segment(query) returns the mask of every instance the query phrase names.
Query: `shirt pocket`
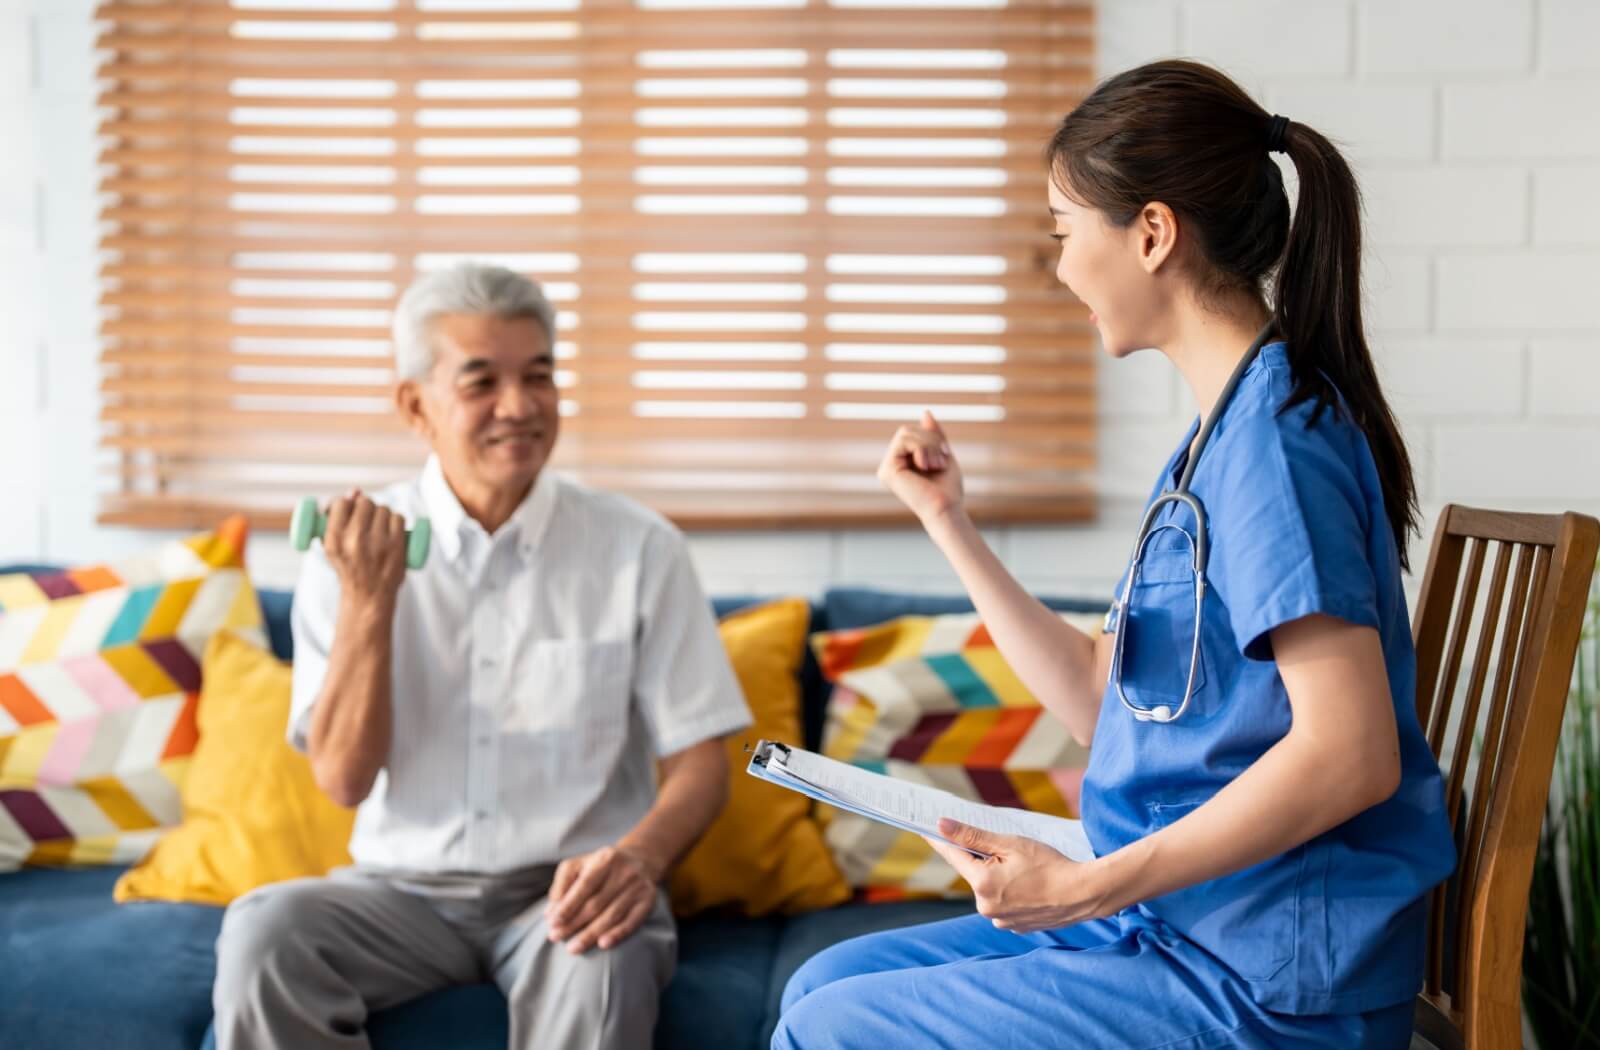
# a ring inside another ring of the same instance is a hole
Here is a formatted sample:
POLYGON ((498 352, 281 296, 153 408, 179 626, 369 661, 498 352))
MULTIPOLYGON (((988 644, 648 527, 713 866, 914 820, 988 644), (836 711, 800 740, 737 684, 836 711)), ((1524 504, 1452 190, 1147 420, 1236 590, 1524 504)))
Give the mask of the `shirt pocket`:
POLYGON ((1146 708, 1164 705, 1175 709, 1182 702, 1188 683, 1192 654, 1195 666, 1193 692, 1198 696, 1206 683, 1206 661, 1204 644, 1196 652, 1196 584, 1192 555, 1186 548, 1147 549, 1120 615, 1117 630, 1124 633, 1121 672, 1122 691, 1133 704, 1146 708))
POLYGON ((619 737, 625 734, 633 648, 625 642, 559 639, 546 639, 527 643, 518 653, 507 728, 517 732, 558 735, 562 749, 579 746, 609 731, 619 737))

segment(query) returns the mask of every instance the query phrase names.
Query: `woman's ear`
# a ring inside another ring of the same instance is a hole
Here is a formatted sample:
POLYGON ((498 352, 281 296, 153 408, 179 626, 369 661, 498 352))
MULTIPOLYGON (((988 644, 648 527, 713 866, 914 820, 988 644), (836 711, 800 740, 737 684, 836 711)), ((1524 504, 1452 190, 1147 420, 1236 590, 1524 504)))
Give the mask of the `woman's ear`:
POLYGON ((1147 274, 1154 274, 1176 251, 1178 236, 1178 226, 1176 217, 1170 207, 1160 202, 1153 202, 1144 206, 1132 224, 1137 240, 1137 246, 1141 265, 1147 274))
POLYGON ((423 393, 419 383, 413 379, 399 381, 394 391, 394 399, 397 410, 406 426, 415 433, 431 442, 432 432, 423 403, 423 393))

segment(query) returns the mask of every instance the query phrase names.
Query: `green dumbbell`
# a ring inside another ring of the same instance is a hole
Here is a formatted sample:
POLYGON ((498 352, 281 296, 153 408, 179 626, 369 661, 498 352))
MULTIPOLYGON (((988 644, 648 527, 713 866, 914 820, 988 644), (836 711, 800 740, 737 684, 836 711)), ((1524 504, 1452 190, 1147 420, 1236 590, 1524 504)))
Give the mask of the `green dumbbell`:
MULTIPOLYGON (((291 545, 299 552, 309 548, 311 541, 322 537, 326 531, 327 517, 319 509, 315 498, 305 498, 297 505, 291 519, 289 534, 291 545)), ((409 569, 420 569, 426 562, 431 540, 431 524, 427 518, 418 518, 407 534, 406 563, 409 569)))

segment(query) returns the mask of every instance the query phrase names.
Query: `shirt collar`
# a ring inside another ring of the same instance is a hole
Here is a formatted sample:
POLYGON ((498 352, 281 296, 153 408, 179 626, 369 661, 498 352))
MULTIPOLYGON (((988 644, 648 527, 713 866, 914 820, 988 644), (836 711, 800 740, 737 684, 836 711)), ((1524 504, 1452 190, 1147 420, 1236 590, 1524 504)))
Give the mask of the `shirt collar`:
MULTIPOLYGON (((464 534, 469 528, 482 531, 481 526, 469 517, 445 477, 437 455, 430 455, 421 475, 420 490, 424 510, 431 519, 434 539, 447 559, 454 561, 461 556, 464 534)), ((500 531, 516 533, 516 545, 524 556, 531 555, 542 539, 552 515, 560 482, 550 469, 541 469, 530 491, 500 531)))

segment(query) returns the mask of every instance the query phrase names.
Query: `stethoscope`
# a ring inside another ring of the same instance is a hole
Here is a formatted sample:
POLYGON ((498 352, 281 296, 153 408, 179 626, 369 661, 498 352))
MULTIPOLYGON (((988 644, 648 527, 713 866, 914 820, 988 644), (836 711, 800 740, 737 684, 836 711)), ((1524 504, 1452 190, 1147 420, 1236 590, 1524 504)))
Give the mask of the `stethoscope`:
POLYGON ((1123 706, 1140 722, 1172 723, 1184 713, 1192 699, 1199 661, 1209 548, 1207 518, 1201 501, 1188 490, 1202 453, 1218 420, 1224 413, 1237 386, 1271 335, 1273 327, 1269 320, 1237 364, 1224 387, 1209 417, 1203 423, 1176 487, 1157 496, 1146 511, 1137 534, 1132 561, 1120 595, 1107 616, 1107 624, 1115 623, 1112 661, 1108 676, 1123 706), (1182 700, 1175 710, 1166 703, 1146 708, 1130 700, 1123 688, 1122 667, 1131 595, 1138 579, 1149 539, 1170 528, 1186 538, 1192 555, 1195 609, 1190 665, 1182 700), (1171 522, 1156 526, 1154 522, 1167 504, 1178 504, 1189 508, 1196 522, 1193 536, 1180 525, 1171 522))

